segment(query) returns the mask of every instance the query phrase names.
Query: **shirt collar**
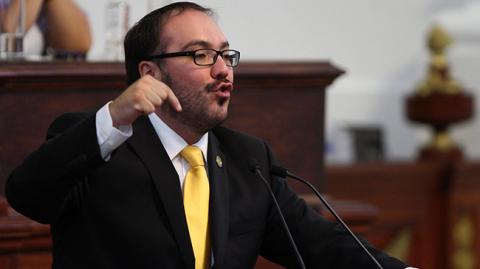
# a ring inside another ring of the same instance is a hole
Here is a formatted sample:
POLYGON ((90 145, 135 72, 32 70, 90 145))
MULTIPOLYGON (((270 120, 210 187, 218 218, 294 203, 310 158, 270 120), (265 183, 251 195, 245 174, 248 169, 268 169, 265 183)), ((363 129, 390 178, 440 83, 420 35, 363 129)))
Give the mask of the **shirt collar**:
MULTIPOLYGON (((160 119, 155 113, 152 113, 148 116, 153 126, 165 149, 170 159, 173 160, 188 144, 185 140, 160 119)), ((205 163, 207 162, 208 140, 208 131, 200 139, 197 143, 192 144, 200 148, 203 154, 205 163)))

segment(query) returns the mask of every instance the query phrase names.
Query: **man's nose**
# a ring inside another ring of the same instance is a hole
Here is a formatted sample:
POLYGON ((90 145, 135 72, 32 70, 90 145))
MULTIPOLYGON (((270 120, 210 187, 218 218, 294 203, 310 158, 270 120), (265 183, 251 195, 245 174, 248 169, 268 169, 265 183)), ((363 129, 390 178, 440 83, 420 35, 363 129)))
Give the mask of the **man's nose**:
POLYGON ((215 63, 212 67, 211 70, 211 74, 213 78, 218 79, 223 79, 227 77, 228 76, 231 69, 231 68, 227 66, 221 55, 219 55, 215 63))

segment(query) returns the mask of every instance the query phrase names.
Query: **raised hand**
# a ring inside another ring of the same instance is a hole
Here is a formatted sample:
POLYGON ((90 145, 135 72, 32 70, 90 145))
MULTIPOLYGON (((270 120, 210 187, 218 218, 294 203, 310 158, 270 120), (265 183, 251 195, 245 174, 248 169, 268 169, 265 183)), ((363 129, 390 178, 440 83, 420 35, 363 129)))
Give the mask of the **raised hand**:
POLYGON ((150 114, 163 105, 169 105, 174 109, 179 112, 182 110, 181 105, 171 89, 164 83, 156 79, 150 75, 145 75, 131 85, 109 105, 109 108, 113 123, 113 126, 118 127, 124 125, 128 125, 132 123, 140 116, 150 114))

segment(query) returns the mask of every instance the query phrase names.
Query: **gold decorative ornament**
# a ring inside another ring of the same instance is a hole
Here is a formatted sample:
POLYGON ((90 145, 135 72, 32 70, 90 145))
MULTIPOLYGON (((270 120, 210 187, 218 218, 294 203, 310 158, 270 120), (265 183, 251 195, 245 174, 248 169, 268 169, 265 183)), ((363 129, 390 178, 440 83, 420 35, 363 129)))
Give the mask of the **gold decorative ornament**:
POLYGON ((452 268, 457 269, 473 269, 476 261, 475 258, 474 244, 473 240, 475 232, 472 217, 468 215, 464 215, 456 222, 454 227, 452 236, 453 236, 454 251, 452 257, 453 257, 452 264, 452 268))
POLYGON ((450 158, 457 159, 461 159, 463 155, 461 150, 449 136, 448 131, 451 125, 464 121, 472 117, 474 108, 472 96, 463 90, 462 85, 450 76, 450 69, 447 58, 446 53, 447 48, 454 42, 451 37, 440 25, 434 25, 428 35, 427 44, 431 56, 426 76, 416 87, 415 92, 409 96, 406 101, 406 105, 407 115, 410 120, 431 126, 433 133, 432 139, 420 152, 420 159, 425 160, 450 158))
POLYGON ((446 50, 453 42, 451 37, 443 28, 438 25, 435 25, 430 32, 427 43, 427 45, 430 51, 431 58, 428 72, 425 79, 418 84, 417 89, 417 93, 422 96, 426 96, 435 93, 456 94, 461 91, 461 87, 460 83, 450 77, 448 62, 446 55, 446 50))

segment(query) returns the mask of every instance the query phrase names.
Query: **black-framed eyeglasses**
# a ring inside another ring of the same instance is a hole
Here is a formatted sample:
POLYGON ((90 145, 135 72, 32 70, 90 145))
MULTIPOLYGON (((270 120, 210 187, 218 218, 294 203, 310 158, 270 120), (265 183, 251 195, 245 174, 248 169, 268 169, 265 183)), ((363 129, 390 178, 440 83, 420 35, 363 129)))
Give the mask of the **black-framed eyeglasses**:
POLYGON ((201 66, 211 66, 215 64, 219 55, 221 56, 226 65, 230 67, 234 67, 238 65, 240 58, 240 52, 236 50, 231 50, 231 49, 219 51, 212 49, 200 49, 192 51, 186 51, 169 53, 154 55, 148 57, 148 60, 157 59, 167 58, 172 57, 191 56, 193 59, 195 64, 201 66))

